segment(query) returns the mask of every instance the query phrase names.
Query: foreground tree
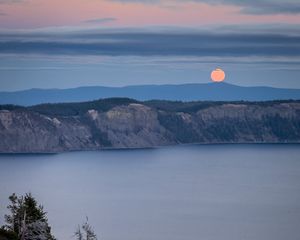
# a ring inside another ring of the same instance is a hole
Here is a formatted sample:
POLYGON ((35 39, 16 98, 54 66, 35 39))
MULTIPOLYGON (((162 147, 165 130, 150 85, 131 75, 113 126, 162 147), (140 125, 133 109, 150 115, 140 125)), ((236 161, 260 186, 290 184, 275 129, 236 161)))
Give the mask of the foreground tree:
POLYGON ((30 193, 23 196, 18 197, 16 194, 12 194, 9 198, 11 204, 7 207, 10 211, 11 214, 5 215, 5 220, 7 224, 3 227, 7 230, 13 232, 17 235, 19 240, 56 240, 51 234, 51 229, 48 223, 48 220, 46 216, 46 212, 43 210, 43 206, 38 204, 34 197, 30 193))
POLYGON ((1 227, 0 230, 0 240, 18 240, 18 238, 17 234, 16 234, 13 232, 9 230, 7 230, 3 227, 1 227))
POLYGON ((88 222, 88 218, 87 217, 85 223, 83 223, 80 227, 79 225, 75 233, 75 236, 77 240, 97 240, 97 237, 95 233, 94 232, 93 228, 91 226, 88 222))

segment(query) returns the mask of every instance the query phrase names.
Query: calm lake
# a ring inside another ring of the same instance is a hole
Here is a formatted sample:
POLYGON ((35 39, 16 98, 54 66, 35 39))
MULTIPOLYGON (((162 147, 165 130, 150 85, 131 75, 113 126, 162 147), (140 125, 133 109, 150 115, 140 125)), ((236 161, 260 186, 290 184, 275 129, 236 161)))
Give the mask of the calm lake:
POLYGON ((300 236, 300 145, 196 145, 154 149, 64 153, 52 155, 0 155, 0 221, 2 225, 8 196, 14 192, 21 194, 31 192, 45 207, 54 235, 60 240, 71 240, 76 227, 88 217, 100 240, 251 240, 298 240, 300 236))

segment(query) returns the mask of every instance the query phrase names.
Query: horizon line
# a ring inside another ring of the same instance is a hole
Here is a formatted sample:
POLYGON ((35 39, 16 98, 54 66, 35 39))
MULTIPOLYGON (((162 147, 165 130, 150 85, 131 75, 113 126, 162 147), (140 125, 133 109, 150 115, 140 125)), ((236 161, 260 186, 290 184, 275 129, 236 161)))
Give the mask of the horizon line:
POLYGON ((66 88, 31 88, 19 90, 5 91, 0 91, 0 93, 15 93, 28 91, 37 90, 47 91, 48 90, 71 90, 83 88, 113 88, 118 89, 132 87, 148 87, 153 86, 157 87, 164 86, 176 86, 197 85, 210 85, 215 84, 222 85, 220 84, 230 85, 243 88, 268 88, 277 89, 296 90, 300 90, 300 88, 291 88, 277 87, 262 85, 248 86, 238 85, 226 82, 227 81, 218 82, 214 82, 210 81, 212 82, 196 83, 192 83, 172 84, 138 84, 119 86, 115 86, 95 85, 90 85, 74 87, 66 88))

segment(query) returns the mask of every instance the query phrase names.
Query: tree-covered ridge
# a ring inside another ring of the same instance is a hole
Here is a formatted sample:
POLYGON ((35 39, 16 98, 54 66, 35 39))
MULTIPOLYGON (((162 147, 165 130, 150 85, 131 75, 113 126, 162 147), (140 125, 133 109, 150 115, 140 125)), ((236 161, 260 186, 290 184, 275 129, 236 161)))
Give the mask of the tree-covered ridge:
POLYGON ((155 100, 150 100, 152 101, 147 101, 143 103, 147 105, 156 109, 168 112, 177 112, 194 113, 200 110, 202 110, 211 107, 220 106, 226 104, 230 104, 239 105, 241 104, 250 106, 254 106, 269 107, 282 103, 300 103, 300 100, 285 100, 263 101, 193 101, 191 102, 177 101, 155 100))
POLYGON ((134 99, 126 98, 109 98, 105 99, 101 99, 93 101, 83 102, 61 103, 55 103, 41 104, 29 107, 25 107, 16 105, 0 105, 0 110, 27 110, 50 116, 77 116, 86 114, 87 110, 93 109, 100 112, 105 112, 117 106, 126 106, 133 103, 140 103, 155 109, 164 111, 169 112, 177 112, 194 113, 200 110, 205 109, 210 107, 219 106, 226 104, 242 104, 250 106, 259 106, 263 107, 272 106, 282 103, 300 103, 300 100, 284 100, 262 101, 193 101, 189 102, 181 101, 156 100, 144 101, 139 101, 134 99))
POLYGON ((88 110, 93 109, 98 111, 103 112, 107 111, 116 106, 123 105, 127 105, 131 103, 139 103, 136 100, 127 98, 110 98, 108 99, 102 99, 94 101, 75 103, 69 103, 47 104, 43 104, 30 107, 27 108, 28 110, 40 113, 41 114, 52 116, 72 116, 85 115, 88 110))
POLYGON ((25 107, 16 105, 8 104, 6 105, 0 105, 0 110, 9 110, 7 111, 22 109, 26 109, 25 107))

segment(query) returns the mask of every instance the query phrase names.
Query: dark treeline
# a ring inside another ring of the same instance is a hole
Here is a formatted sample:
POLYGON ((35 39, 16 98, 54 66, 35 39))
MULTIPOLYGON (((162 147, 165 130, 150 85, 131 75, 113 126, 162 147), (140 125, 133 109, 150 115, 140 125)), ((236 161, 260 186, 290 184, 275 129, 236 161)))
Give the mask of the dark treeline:
POLYGON ((108 111, 114 107, 122 105, 126 105, 134 103, 140 103, 158 110, 161 110, 169 112, 177 112, 194 113, 200 110, 211 107, 218 106, 225 104, 240 104, 262 106, 262 107, 271 106, 281 103, 289 103, 294 102, 299 104, 300 100, 284 100, 262 101, 253 102, 245 101, 194 101, 190 102, 178 101, 156 100, 144 101, 139 101, 134 99, 126 98, 109 98, 105 99, 101 99, 93 101, 83 102, 61 103, 55 103, 41 104, 29 107, 26 107, 14 105, 0 105, 0 110, 26 110, 35 112, 49 116, 75 116, 84 115, 88 110, 93 109, 102 112, 108 111))

